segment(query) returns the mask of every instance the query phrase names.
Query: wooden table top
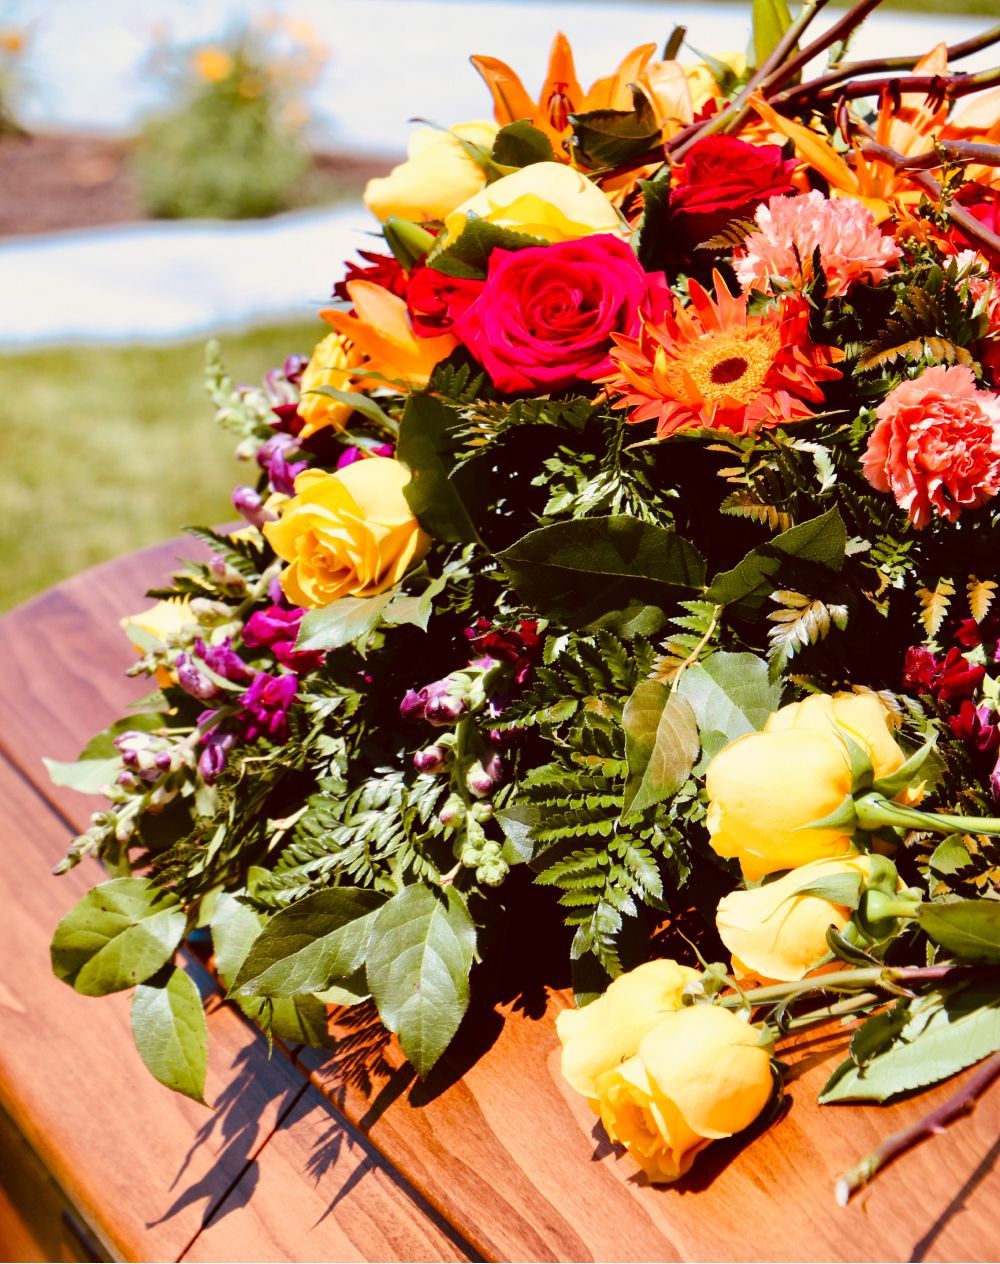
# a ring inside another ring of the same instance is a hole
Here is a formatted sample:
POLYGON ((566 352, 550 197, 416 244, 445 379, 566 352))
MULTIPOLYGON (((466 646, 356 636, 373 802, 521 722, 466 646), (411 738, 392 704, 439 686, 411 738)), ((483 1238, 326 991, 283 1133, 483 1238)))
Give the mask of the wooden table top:
POLYGON ((834 1203, 833 1181, 886 1134, 906 1125, 953 1091, 959 1080, 891 1106, 817 1107, 815 1094, 845 1045, 839 1032, 816 1038, 795 1050, 790 1110, 763 1135, 712 1145, 682 1185, 651 1188, 604 1138, 587 1107, 560 1079, 553 1017, 570 1000, 540 965, 529 989, 517 994, 497 978, 428 1082, 420 1083, 366 1009, 345 1013, 334 1052, 278 1048, 273 1055, 194 959, 186 964, 208 1001, 210 1111, 161 1087, 148 1075, 132 1045, 127 994, 96 1000, 78 995, 51 977, 47 947, 56 922, 99 876, 90 862, 57 880, 48 873, 96 803, 49 784, 40 758, 73 759, 85 741, 146 687, 122 674, 133 656, 117 621, 144 606, 144 589, 160 581, 190 543, 177 541, 92 569, 0 618, 0 820, 2 827, 0 950, 0 1104, 108 1255, 131 1259, 208 1260, 994 1260, 1000 1255, 997 1221, 1000 1092, 941 1136, 899 1160, 845 1210, 834 1203))

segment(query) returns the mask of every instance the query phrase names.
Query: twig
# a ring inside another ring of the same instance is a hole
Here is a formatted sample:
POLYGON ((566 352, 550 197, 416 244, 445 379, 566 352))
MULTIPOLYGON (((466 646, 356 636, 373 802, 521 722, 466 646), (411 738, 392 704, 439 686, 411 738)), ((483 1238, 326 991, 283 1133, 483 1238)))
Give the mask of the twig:
POLYGON ((860 24, 882 0, 860 0, 826 31, 801 50, 785 64, 780 66, 761 83, 762 92, 766 95, 767 89, 777 87, 786 82, 806 64, 860 24))
MULTIPOLYGON (((685 129, 666 144, 674 162, 681 159, 688 149, 701 137, 713 134, 735 122, 747 112, 747 102, 758 86, 777 70, 794 47, 808 26, 830 0, 807 0, 798 16, 789 27, 764 62, 754 73, 736 98, 718 113, 696 125, 685 129)), ((870 5, 878 0, 861 0, 862 4, 870 5)))
MULTIPOLYGON (((777 108, 793 98, 807 97, 809 93, 839 83, 856 76, 914 69, 921 55, 902 57, 864 60, 853 62, 840 63, 827 74, 813 78, 808 84, 785 89, 771 96, 771 90, 765 89, 763 95, 777 108)), ((989 29, 981 35, 948 47, 945 52, 949 62, 955 61, 1000 41, 1000 25, 989 29)))
POLYGON ((958 163, 970 162, 988 166, 1000 167, 1000 146, 971 142, 945 140, 938 142, 936 149, 911 157, 907 156, 904 161, 897 169, 905 171, 934 168, 942 165, 943 160, 952 160, 958 163))
POLYGON ((816 107, 842 99, 851 99, 878 95, 887 88, 894 92, 935 94, 944 99, 954 99, 1000 83, 1000 66, 979 72, 950 75, 891 75, 869 80, 861 80, 813 92, 813 84, 804 85, 781 102, 783 106, 798 106, 801 98, 816 107))
POLYGON ((1000 1051, 990 1057, 966 1082, 958 1092, 914 1124, 889 1137, 865 1157, 853 1168, 838 1179, 835 1185, 835 1197, 839 1205, 846 1206, 853 1195, 874 1179, 880 1170, 927 1138, 942 1132, 957 1118, 972 1111, 978 1098, 1000 1077, 1000 1051))
MULTIPOLYGON (((1000 253, 1000 237, 991 231, 964 207, 953 201, 947 205, 946 213, 967 237, 995 252, 1000 253)), ((897 171, 906 169, 908 159, 894 150, 871 140, 864 140, 859 144, 862 154, 887 162, 897 171)), ((942 186, 926 171, 917 170, 908 172, 910 182, 925 190, 931 197, 940 198, 942 186)))

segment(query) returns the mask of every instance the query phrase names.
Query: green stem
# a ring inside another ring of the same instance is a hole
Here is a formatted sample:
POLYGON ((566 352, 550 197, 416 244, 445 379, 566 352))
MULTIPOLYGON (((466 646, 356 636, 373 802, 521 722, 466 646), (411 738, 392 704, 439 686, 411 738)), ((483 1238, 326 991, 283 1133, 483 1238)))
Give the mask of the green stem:
POLYGON ((816 992, 866 990, 873 986, 897 992, 899 984, 927 982, 943 982, 962 975, 969 970, 983 968, 975 966, 942 965, 925 967, 862 967, 813 976, 799 981, 776 984, 740 992, 721 998, 717 1003, 728 1008, 754 1007, 783 1001, 789 998, 816 992))
POLYGON ((882 998, 870 991, 862 993, 791 1019, 783 1025, 782 1034, 793 1032, 840 1017, 852 1014, 875 1003, 880 1002, 882 998))
POLYGON ((865 830, 875 831, 884 826, 899 828, 950 833, 956 831, 994 835, 1000 833, 1000 818, 961 816, 942 813, 926 812, 899 804, 876 792, 871 792, 855 799, 855 808, 858 824, 865 830))

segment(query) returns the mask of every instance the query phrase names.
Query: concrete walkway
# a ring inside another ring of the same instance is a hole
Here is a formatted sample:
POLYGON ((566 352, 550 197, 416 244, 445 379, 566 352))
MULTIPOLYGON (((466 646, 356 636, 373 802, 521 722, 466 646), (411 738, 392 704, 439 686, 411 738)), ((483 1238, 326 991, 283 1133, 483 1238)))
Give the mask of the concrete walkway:
MULTIPOLYGON (((490 115, 488 94, 467 61, 470 52, 484 51, 511 61, 531 90, 539 88, 552 35, 561 28, 571 37, 583 83, 607 71, 633 45, 666 36, 675 23, 686 25, 692 48, 719 51, 746 46, 750 6, 709 0, 676 4, 534 0, 142 0, 16 0, 13 17, 32 28, 30 74, 38 86, 26 118, 35 127, 127 133, 157 98, 144 64, 156 28, 184 41, 209 39, 247 15, 276 11, 308 22, 333 50, 328 70, 310 92, 318 141, 389 155, 404 149, 410 117, 419 116, 444 124, 490 115)), ((0 242, 0 348, 106 341, 153 341, 268 320, 309 316, 343 272, 343 261, 367 244, 375 223, 360 204, 234 224, 170 222, 0 242)), ((853 46, 854 56, 924 51, 940 40, 953 43, 984 29, 988 20, 942 15, 915 16, 888 10, 869 19, 853 46)), ((962 64, 971 68, 991 64, 995 49, 962 64)))

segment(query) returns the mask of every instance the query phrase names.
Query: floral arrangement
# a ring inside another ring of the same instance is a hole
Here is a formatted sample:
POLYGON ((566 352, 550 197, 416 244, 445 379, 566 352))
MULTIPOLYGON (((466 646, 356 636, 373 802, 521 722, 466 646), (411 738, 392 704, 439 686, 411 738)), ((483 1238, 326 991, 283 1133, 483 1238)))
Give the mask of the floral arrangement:
POLYGON ((564 1075, 654 1182, 676 1181, 709 1142, 745 1129, 778 1099, 783 1037, 811 1023, 856 1023, 851 1052, 823 1089, 822 1101, 883 1101, 988 1059, 962 1097, 867 1159, 840 1187, 845 1198, 892 1156, 943 1124, 1000 1073, 1000 621, 994 607, 1000 576, 1000 72, 955 73, 948 63, 999 37, 878 63, 846 61, 845 38, 875 3, 865 0, 810 40, 815 3, 792 20, 780 3, 758 6, 752 56, 679 63, 681 35, 636 49, 585 92, 561 36, 537 102, 504 63, 473 57, 494 98, 496 120, 414 132, 408 160, 366 190, 384 242, 348 264, 322 317, 330 330, 308 357, 292 355, 256 389, 233 387, 211 346, 208 389, 253 476, 233 493, 240 529, 192 531, 209 550, 150 593, 156 604, 123 622, 154 689, 55 778, 109 798, 60 867, 98 856, 109 873, 57 927, 51 952, 56 975, 87 996, 132 988, 135 1042, 156 1077, 199 1100, 204 1086, 205 1026, 195 985, 173 964, 180 945, 210 939, 215 968, 231 999, 273 1036, 322 1046, 331 1007, 371 1004, 421 1076, 445 1053, 504 938, 531 936, 540 888, 565 923, 563 968, 577 1001, 558 1016, 564 1075), (829 49, 829 70, 803 82, 801 67, 829 49))
POLYGON ((153 216, 238 218, 269 215, 298 201, 311 163, 306 132, 310 117, 303 91, 321 73, 329 52, 308 24, 265 14, 215 42, 180 47, 161 40, 149 58, 149 75, 162 81, 169 103, 146 121, 137 139, 135 165, 140 197, 153 216))

